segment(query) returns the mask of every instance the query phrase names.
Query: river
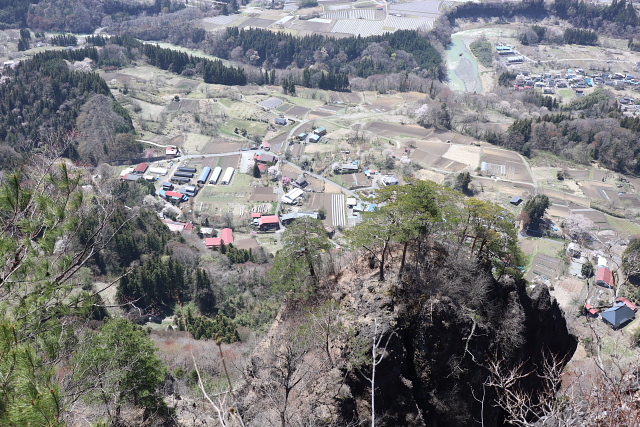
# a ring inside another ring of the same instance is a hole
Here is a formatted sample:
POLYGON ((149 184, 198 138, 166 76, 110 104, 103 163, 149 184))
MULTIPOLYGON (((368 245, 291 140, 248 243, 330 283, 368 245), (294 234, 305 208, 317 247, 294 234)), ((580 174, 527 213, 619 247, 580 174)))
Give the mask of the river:
POLYGON ((454 34, 452 37, 452 43, 446 50, 446 54, 447 70, 450 88, 455 91, 478 92, 482 92, 482 84, 479 73, 478 64, 476 58, 468 49, 460 35, 454 34))

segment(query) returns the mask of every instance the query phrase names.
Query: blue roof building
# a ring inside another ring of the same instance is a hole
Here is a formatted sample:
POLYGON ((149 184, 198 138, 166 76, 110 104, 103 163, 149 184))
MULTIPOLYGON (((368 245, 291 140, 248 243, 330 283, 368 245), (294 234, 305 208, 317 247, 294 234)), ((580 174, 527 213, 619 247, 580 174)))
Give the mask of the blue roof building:
POLYGON ((625 304, 620 302, 613 307, 602 312, 601 315, 604 321, 605 321, 611 325, 613 329, 617 329, 625 325, 629 322, 635 318, 635 312, 625 304))

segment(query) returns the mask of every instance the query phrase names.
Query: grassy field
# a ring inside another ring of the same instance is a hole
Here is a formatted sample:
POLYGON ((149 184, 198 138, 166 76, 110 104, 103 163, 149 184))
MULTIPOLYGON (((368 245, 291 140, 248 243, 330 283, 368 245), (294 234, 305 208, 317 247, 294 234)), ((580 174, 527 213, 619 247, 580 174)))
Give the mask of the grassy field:
POLYGON ((250 185, 252 178, 246 174, 236 172, 232 180, 231 184, 227 186, 219 185, 216 186, 210 185, 205 186, 200 193, 197 200, 198 202, 211 203, 227 203, 244 201, 250 193, 250 185), (241 199, 243 193, 247 196, 243 199, 241 199))
POLYGON ((229 120, 221 127, 220 132, 226 134, 233 136, 238 136, 234 132, 235 128, 242 129, 247 129, 248 135, 262 135, 266 132, 268 125, 264 122, 245 120, 234 118, 229 120))
POLYGON ((607 216, 607 220, 612 229, 617 232, 623 235, 640 235, 640 225, 625 219, 607 216))

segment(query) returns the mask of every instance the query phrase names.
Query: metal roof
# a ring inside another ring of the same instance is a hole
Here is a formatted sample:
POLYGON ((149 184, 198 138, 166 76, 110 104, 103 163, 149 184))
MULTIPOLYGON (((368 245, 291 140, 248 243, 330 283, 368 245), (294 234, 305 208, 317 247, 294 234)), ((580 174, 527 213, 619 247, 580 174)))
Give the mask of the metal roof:
POLYGON ((618 303, 617 305, 601 313, 602 318, 612 325, 615 328, 617 328, 629 321, 635 318, 635 312, 623 303, 618 303))

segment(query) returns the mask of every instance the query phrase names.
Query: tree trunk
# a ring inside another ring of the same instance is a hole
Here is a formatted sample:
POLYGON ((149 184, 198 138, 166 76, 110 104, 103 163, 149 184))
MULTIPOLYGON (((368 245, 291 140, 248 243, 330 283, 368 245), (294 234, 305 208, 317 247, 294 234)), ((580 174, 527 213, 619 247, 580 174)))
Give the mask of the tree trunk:
POLYGON ((406 255, 408 248, 409 241, 408 243, 408 241, 404 243, 402 255, 401 263, 399 271, 398 278, 401 278, 403 273, 404 267, 405 267, 406 255))
POLYGON ((386 256, 388 246, 388 242, 387 240, 384 244, 381 255, 379 270, 379 281, 383 282, 384 281, 385 281, 384 275, 384 271, 386 256))

